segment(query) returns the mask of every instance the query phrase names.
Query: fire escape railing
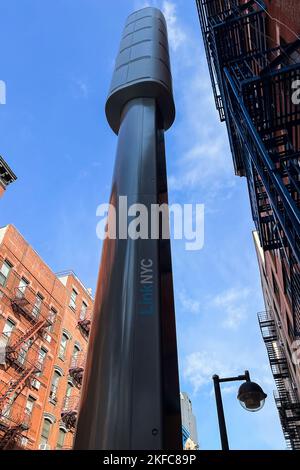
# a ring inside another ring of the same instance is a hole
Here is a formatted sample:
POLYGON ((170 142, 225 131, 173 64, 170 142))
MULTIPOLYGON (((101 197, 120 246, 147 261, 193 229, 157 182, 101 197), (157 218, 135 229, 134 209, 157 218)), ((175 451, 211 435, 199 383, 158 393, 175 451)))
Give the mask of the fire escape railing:
POLYGON ((38 295, 28 286, 25 288, 21 288, 19 287, 15 288, 11 295, 11 306, 15 313, 21 315, 27 319, 31 324, 35 324, 43 320, 43 326, 49 326, 51 323, 49 316, 50 314, 50 309, 43 299, 37 301, 38 295))
POLYGON ((30 427, 31 421, 31 415, 25 408, 18 405, 14 403, 8 405, 0 411, 0 450, 5 450, 11 448, 13 444, 15 444, 17 439, 23 437, 30 427))
POLYGON ((300 62, 294 62, 297 55, 289 53, 300 50, 300 40, 283 47, 268 47, 266 32, 266 15, 264 2, 233 0, 196 0, 216 105, 222 121, 226 121, 236 175, 247 176, 248 188, 251 202, 252 214, 264 250, 280 249, 283 253, 287 266, 291 295, 295 337, 300 335, 300 278, 299 274, 300 258, 300 103, 293 101, 294 83, 300 79, 300 62))
POLYGON ((42 364, 38 360, 34 361, 31 357, 31 361, 26 358, 24 362, 20 363, 16 368, 18 375, 10 380, 9 382, 4 384, 0 389, 0 413, 5 408, 13 397, 14 402, 24 389, 26 387, 31 387, 33 381, 36 374, 40 374, 42 370, 42 364))
POLYGON ((78 325, 83 333, 84 333, 84 335, 88 336, 90 332, 91 322, 91 312, 88 308, 88 310, 82 310, 80 313, 78 320, 78 325))
POLYGON ((74 430, 76 426, 79 404, 79 396, 66 396, 63 401, 63 404, 61 412, 61 418, 66 427, 70 430, 74 430))
POLYGON ((274 317, 271 312, 262 312, 257 315, 263 339, 267 349, 270 364, 277 389, 274 393, 275 402, 278 410, 284 434, 288 448, 294 450, 300 450, 300 400, 296 393, 292 388, 292 379, 289 368, 284 349, 280 343, 280 337, 278 333, 274 317))
POLYGON ((81 387, 82 383, 85 366, 86 359, 86 355, 83 353, 79 353, 72 357, 71 359, 69 367, 69 374, 73 379, 77 387, 81 387))

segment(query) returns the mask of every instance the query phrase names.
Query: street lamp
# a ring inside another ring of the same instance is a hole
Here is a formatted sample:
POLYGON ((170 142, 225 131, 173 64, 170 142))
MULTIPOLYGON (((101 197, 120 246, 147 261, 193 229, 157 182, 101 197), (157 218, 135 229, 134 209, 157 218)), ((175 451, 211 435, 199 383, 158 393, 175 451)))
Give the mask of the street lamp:
POLYGON ((222 400, 220 383, 235 381, 245 381, 239 388, 237 397, 242 407, 248 411, 254 412, 258 411, 263 407, 267 396, 259 385, 251 381, 249 371, 245 371, 245 375, 240 375, 235 377, 221 378, 217 375, 214 375, 213 378, 216 401, 219 425, 222 450, 229 450, 228 438, 227 434, 224 410, 222 400))

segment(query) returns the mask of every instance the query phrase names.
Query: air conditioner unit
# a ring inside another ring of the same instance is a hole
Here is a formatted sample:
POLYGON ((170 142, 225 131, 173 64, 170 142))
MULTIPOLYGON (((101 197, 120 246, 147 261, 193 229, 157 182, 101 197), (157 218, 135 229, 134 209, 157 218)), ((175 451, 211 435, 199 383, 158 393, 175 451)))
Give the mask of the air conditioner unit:
POLYGON ((49 444, 47 443, 43 443, 39 445, 39 449, 42 450, 49 450, 51 449, 49 444))

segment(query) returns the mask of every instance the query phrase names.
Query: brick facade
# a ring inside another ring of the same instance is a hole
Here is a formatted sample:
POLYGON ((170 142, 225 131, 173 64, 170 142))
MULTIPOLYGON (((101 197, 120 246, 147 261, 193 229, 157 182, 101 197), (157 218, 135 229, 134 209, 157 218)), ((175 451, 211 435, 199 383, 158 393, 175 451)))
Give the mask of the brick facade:
POLYGON ((27 449, 51 449, 72 447, 80 389, 88 340, 93 300, 90 293, 73 273, 69 272, 56 276, 13 226, 9 226, 0 229, 0 337, 4 359, 0 368, 0 449, 16 448, 20 446, 27 449), (19 388, 15 386, 19 380, 19 388))

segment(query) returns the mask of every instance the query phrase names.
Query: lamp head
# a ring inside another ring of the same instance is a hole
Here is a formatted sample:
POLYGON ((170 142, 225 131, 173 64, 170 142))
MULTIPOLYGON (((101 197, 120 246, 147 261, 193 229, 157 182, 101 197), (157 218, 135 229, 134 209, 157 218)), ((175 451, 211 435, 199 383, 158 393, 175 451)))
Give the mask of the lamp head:
POLYGON ((267 396, 259 385, 255 383, 250 381, 245 381, 239 388, 238 395, 237 397, 242 407, 248 411, 255 412, 260 410, 264 406, 265 400, 267 396))

